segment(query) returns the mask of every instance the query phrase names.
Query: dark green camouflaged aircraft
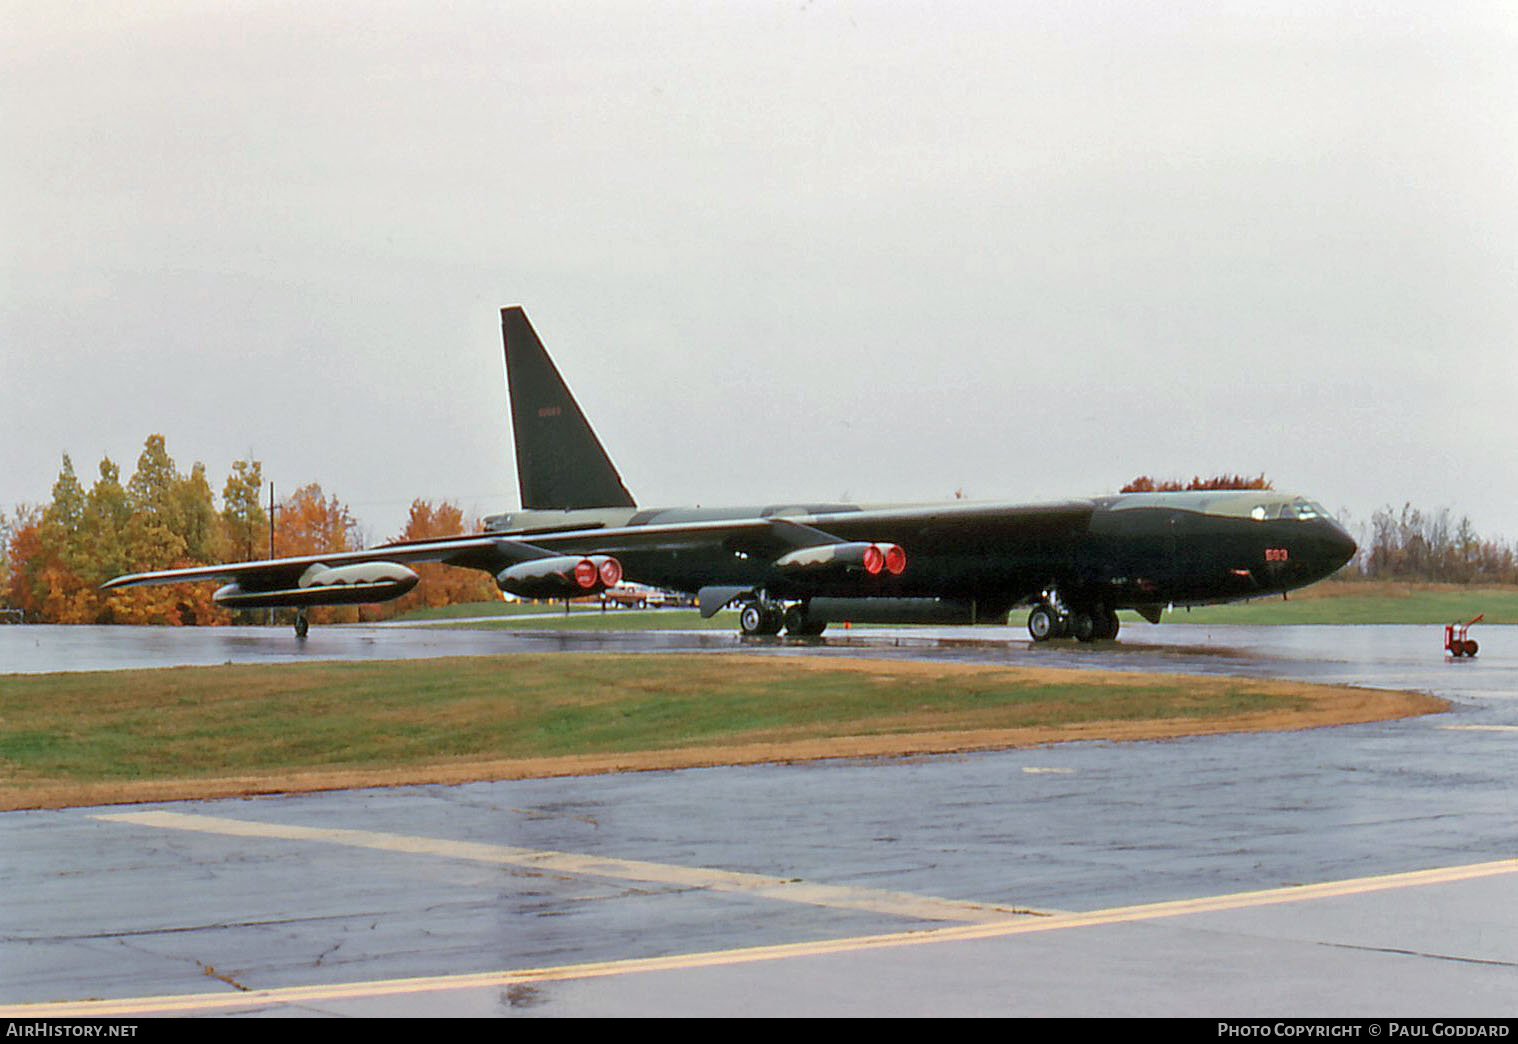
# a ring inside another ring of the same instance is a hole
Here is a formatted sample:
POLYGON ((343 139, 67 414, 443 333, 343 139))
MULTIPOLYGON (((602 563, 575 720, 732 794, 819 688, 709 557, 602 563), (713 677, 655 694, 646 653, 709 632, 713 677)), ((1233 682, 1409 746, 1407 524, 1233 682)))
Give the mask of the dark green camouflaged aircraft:
POLYGON ((1014 607, 1029 606, 1028 631, 1036 642, 1069 635, 1084 641, 1116 637, 1119 609, 1130 609, 1157 623, 1165 606, 1218 603, 1284 593, 1330 575, 1352 557, 1356 545, 1317 502, 1289 494, 1258 490, 1127 494, 1040 504, 954 502, 914 505, 791 504, 730 508, 639 509, 520 307, 501 311, 522 510, 486 519, 486 533, 333 554, 136 574, 113 579, 105 588, 218 579, 229 581, 214 597, 226 607, 297 607, 297 634, 306 634, 306 606, 385 601, 408 592, 419 579, 406 562, 432 561, 489 571, 502 590, 523 597, 552 598, 590 596, 625 579, 697 596, 703 617, 736 602, 744 635, 819 635, 829 621, 1004 624, 1014 607))

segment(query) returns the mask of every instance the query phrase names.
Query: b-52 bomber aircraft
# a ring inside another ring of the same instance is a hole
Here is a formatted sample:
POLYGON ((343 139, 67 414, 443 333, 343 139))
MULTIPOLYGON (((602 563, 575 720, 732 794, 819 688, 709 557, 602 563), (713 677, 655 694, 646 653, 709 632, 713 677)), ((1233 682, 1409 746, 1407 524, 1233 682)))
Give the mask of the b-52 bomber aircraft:
POLYGON ((522 511, 488 517, 483 533, 319 555, 135 574, 110 580, 104 588, 210 580, 228 581, 213 597, 226 608, 295 607, 297 635, 306 635, 306 607, 383 601, 404 595, 419 581, 406 562, 436 562, 488 571, 505 593, 536 599, 593 595, 623 579, 696 595, 703 618, 735 603, 744 635, 820 635, 828 622, 1005 623, 1014 607, 1030 607, 1027 628, 1034 642, 1069 636, 1085 641, 1115 638, 1122 608, 1157 623, 1165 606, 1219 603, 1280 594, 1326 577, 1352 557, 1356 544, 1320 505, 1306 498, 1269 490, 1123 494, 1038 504, 951 502, 896 507, 825 503, 723 508, 639 509, 520 306, 501 311, 522 511))

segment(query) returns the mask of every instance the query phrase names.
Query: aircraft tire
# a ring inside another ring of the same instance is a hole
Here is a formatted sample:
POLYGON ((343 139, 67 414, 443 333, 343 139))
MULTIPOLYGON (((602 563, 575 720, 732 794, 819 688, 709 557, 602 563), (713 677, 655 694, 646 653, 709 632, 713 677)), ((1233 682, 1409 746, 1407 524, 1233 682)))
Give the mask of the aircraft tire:
POLYGON ((802 635, 809 620, 804 606, 799 603, 786 608, 784 616, 784 629, 788 635, 802 635))
POLYGON ((298 639, 306 639, 309 629, 309 622, 304 612, 298 612, 294 624, 295 633, 298 639))
POLYGON ((1116 638, 1120 629, 1120 621, 1115 611, 1107 608, 1102 615, 1102 632, 1099 637, 1109 641, 1116 638))
POLYGON ((789 636, 812 637, 820 635, 826 627, 826 620, 812 620, 805 606, 801 604, 796 604, 789 607, 784 613, 784 629, 789 636))
POLYGON ((740 607, 739 616, 740 632, 746 636, 751 636, 763 634, 766 615, 761 605, 757 602, 746 602, 740 607))
POLYGON ((772 636, 778 634, 784 624, 784 615, 779 609, 756 601, 749 601, 744 603, 740 610, 739 621, 741 633, 746 636, 772 636))
POLYGON ((1467 639, 1464 644, 1464 652, 1467 657, 1474 657, 1477 655, 1478 645, 1476 641, 1471 639, 1467 639))
POLYGON ((1041 604, 1032 609, 1028 618, 1027 625, 1030 636, 1035 642, 1043 642, 1057 636, 1059 632, 1059 619, 1056 613, 1050 606, 1041 604))
POLYGON ((781 609, 770 607, 764 607, 762 611, 764 620, 760 634, 771 636, 778 634, 784 626, 784 614, 781 609))
POLYGON ((1090 642, 1096 640, 1099 636, 1099 624, 1095 614, 1081 609, 1075 613, 1071 621, 1071 632, 1080 642, 1090 642))

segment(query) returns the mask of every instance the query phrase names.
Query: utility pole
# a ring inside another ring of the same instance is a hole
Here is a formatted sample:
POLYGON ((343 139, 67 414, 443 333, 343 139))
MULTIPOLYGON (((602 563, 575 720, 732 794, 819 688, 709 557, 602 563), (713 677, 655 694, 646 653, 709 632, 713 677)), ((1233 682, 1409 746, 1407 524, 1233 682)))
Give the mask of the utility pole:
MULTIPOLYGON (((274 546, 275 524, 275 492, 274 483, 271 478, 270 484, 269 503, 269 559, 273 560, 275 556, 274 546)), ((274 610, 271 606, 267 611, 267 625, 271 627, 274 625, 274 610)))

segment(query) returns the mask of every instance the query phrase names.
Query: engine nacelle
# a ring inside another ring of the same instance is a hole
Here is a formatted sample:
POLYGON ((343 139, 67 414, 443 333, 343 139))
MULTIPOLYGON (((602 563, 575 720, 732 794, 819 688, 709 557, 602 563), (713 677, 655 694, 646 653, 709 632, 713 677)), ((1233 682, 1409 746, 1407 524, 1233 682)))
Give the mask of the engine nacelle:
POLYGON ((878 576, 884 572, 897 577, 905 570, 906 553, 900 546, 892 543, 845 542, 810 546, 789 552, 775 561, 775 568, 790 573, 815 573, 857 570, 872 576, 878 576))
POLYGON ((496 581, 500 589, 517 597, 533 599, 572 598, 592 595, 617 584, 624 574, 617 558, 605 555, 557 556, 530 560, 511 566, 497 574, 496 581))
POLYGON ((415 587, 419 580, 418 575, 406 566, 391 562, 371 562, 331 568, 318 563, 307 568, 294 587, 264 590, 244 588, 239 582, 225 585, 212 596, 217 604, 229 609, 290 607, 301 608, 314 606, 377 603, 401 597, 415 587))

